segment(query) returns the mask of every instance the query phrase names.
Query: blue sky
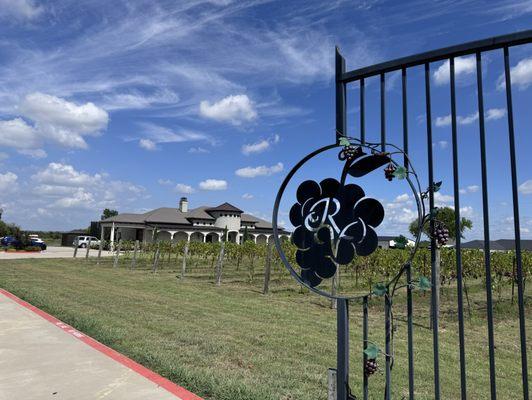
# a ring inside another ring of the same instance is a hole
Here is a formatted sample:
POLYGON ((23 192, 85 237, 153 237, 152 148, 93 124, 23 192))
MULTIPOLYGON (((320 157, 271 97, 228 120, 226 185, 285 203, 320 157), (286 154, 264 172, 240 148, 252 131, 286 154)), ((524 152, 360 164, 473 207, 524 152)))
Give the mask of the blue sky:
MULTIPOLYGON (((29 229, 64 230, 87 226, 106 207, 135 213, 162 206, 176 206, 179 196, 188 196, 191 207, 228 201, 250 213, 269 219, 276 190, 290 167, 305 154, 334 140, 334 94, 333 75, 334 45, 339 45, 350 69, 453 44, 530 28, 532 1, 327 1, 112 1, 75 1, 0 0, 0 204, 5 210, 3 218, 29 229)), ((490 217, 493 238, 513 237, 505 94, 500 79, 503 69, 502 52, 490 52, 483 59, 489 168, 490 217)), ((475 69, 472 58, 457 59, 461 204, 463 214, 473 220, 474 228, 466 238, 482 237, 482 220, 475 69)), ((532 170, 528 155, 532 145, 530 105, 532 98, 532 46, 511 49, 514 108, 518 152, 522 237, 532 239, 532 170)), ((437 200, 438 205, 453 204, 448 66, 436 62, 431 68, 436 179, 445 181, 437 200)), ((384 179, 363 184, 367 194, 384 202, 388 218, 378 233, 402 233, 415 215, 411 195, 400 181, 388 185, 384 179)), ((427 183, 423 70, 416 68, 409 71, 411 155, 425 187, 427 183)), ((400 76, 387 74, 387 133, 390 142, 402 144, 400 76)), ((367 84, 367 139, 379 141, 379 81, 370 78, 367 84)), ((338 176, 338 166, 332 154, 314 161, 299 178, 338 176)), ((354 84, 348 93, 349 134, 358 135, 358 87, 354 84)), ((292 199, 285 199, 281 212, 284 222, 292 199)))

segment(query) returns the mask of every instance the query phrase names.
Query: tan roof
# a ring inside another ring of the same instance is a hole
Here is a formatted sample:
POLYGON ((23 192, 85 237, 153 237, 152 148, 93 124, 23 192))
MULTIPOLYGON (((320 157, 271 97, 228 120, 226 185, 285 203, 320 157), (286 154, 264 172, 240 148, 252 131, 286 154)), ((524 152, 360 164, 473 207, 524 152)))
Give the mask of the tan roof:
MULTIPOLYGON (((190 210, 186 213, 181 212, 178 208, 162 207, 142 214, 124 213, 118 215, 104 220, 102 222, 134 223, 139 224, 146 223, 150 224, 161 223, 169 224, 192 225, 190 220, 195 219, 215 220, 208 211, 216 209, 221 210, 227 204, 235 210, 239 209, 227 203, 225 203, 215 208, 205 206, 201 206, 190 210)), ((255 223, 255 227, 261 229, 272 229, 272 223, 261 219, 249 214, 241 213, 241 222, 255 223)))

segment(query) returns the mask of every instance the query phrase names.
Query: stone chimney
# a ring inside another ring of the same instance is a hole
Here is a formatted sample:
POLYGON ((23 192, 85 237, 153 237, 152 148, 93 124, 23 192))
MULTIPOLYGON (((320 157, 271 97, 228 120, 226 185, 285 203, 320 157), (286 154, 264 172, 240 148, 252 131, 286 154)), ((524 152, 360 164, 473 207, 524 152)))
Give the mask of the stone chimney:
POLYGON ((188 211, 188 201, 186 197, 182 197, 179 202, 179 211, 181 211, 183 213, 187 213, 188 211))

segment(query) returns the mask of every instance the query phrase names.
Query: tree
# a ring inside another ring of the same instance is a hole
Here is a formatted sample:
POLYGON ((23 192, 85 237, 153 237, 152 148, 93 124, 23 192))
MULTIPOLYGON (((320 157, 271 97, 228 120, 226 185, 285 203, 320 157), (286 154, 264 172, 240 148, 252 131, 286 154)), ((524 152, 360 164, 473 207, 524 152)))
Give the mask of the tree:
MULTIPOLYGON (((442 222, 449 231, 449 237, 454 240, 457 238, 457 233, 455 229, 455 212, 453 208, 447 207, 441 208, 435 208, 435 220, 442 222)), ((466 229, 472 229, 473 224, 472 221, 464 217, 462 217, 460 221, 460 237, 463 238, 463 234, 466 229)), ((409 226, 409 230, 412 235, 417 236, 418 232, 418 220, 414 220, 409 226)), ((425 235, 430 237, 430 224, 426 223, 423 227, 423 232, 425 235)))
POLYGON ((102 220, 116 216, 119 214, 117 210, 114 210, 106 208, 107 209, 104 209, 102 214, 101 216, 101 220, 102 220))
POLYGON ((20 227, 14 224, 8 224, 3 221, 0 221, 0 237, 7 236, 15 236, 20 235, 20 227))
POLYGON ((408 239, 403 235, 400 235, 394 239, 395 245, 396 248, 401 249, 405 249, 408 243, 408 239))
POLYGON ((249 237, 248 228, 249 227, 245 226, 243 236, 242 243, 247 242, 245 241, 249 240, 249 237))

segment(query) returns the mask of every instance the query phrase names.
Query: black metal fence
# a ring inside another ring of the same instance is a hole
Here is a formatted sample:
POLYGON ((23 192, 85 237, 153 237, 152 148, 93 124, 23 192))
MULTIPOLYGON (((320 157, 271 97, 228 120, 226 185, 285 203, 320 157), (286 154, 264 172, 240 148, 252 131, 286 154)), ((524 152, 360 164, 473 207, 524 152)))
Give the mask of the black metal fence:
MULTIPOLYGON (((514 229, 520 342, 518 346, 520 355, 522 399, 529 400, 526 325, 520 218, 516 157, 516 149, 509 52, 512 47, 532 42, 532 30, 468 43, 395 60, 347 72, 344 59, 337 49, 336 56, 336 129, 337 141, 342 136, 347 136, 347 89, 357 85, 360 96, 358 135, 363 144, 366 139, 366 80, 371 77, 380 77, 380 137, 382 150, 386 151, 386 82, 387 74, 400 71, 402 86, 402 137, 404 150, 408 154, 410 141, 421 138, 409 137, 407 80, 409 70, 413 67, 424 66, 427 160, 430 215, 436 206, 433 188, 434 176, 431 92, 431 64, 440 61, 449 61, 451 116, 453 188, 456 232, 460 232, 460 195, 457 127, 455 59, 459 56, 476 56, 476 79, 477 83, 482 207, 484 239, 484 254, 487 315, 487 329, 489 349, 490 387, 491 399, 497 399, 497 385, 494 331, 490 239, 490 226, 488 204, 488 185, 485 118, 483 86, 483 70, 482 57, 485 52, 497 50, 502 51, 504 60, 504 77, 508 126, 508 137, 514 229)), ((464 338, 464 320, 461 240, 457 234, 456 243, 458 341, 461 399, 468 399, 468 390, 466 368, 466 344, 464 338)), ((439 339, 438 297, 433 289, 431 305, 433 320, 433 349, 434 399, 441 399, 439 339)), ((409 399, 414 399, 415 390, 414 371, 413 307, 410 287, 407 294, 408 354, 409 381, 408 385, 409 399)), ((436 261, 436 242, 431 238, 431 264, 433 268, 436 261)), ((364 339, 367 339, 367 304, 363 303, 364 326, 364 339)), ((388 356, 385 370, 387 383, 391 380, 388 356)), ((363 394, 364 400, 368 398, 367 381, 365 377, 363 394)), ((435 267, 432 269, 432 285, 436 287, 435 267)), ((393 390, 386 390, 385 399, 391 398, 393 390)), ((520 390, 516 390, 516 398, 520 398, 520 390)), ((435 223, 431 219, 431 232, 435 223)), ((410 280, 410 269, 406 279, 410 280)), ((405 167, 408 162, 405 156, 405 167)))

